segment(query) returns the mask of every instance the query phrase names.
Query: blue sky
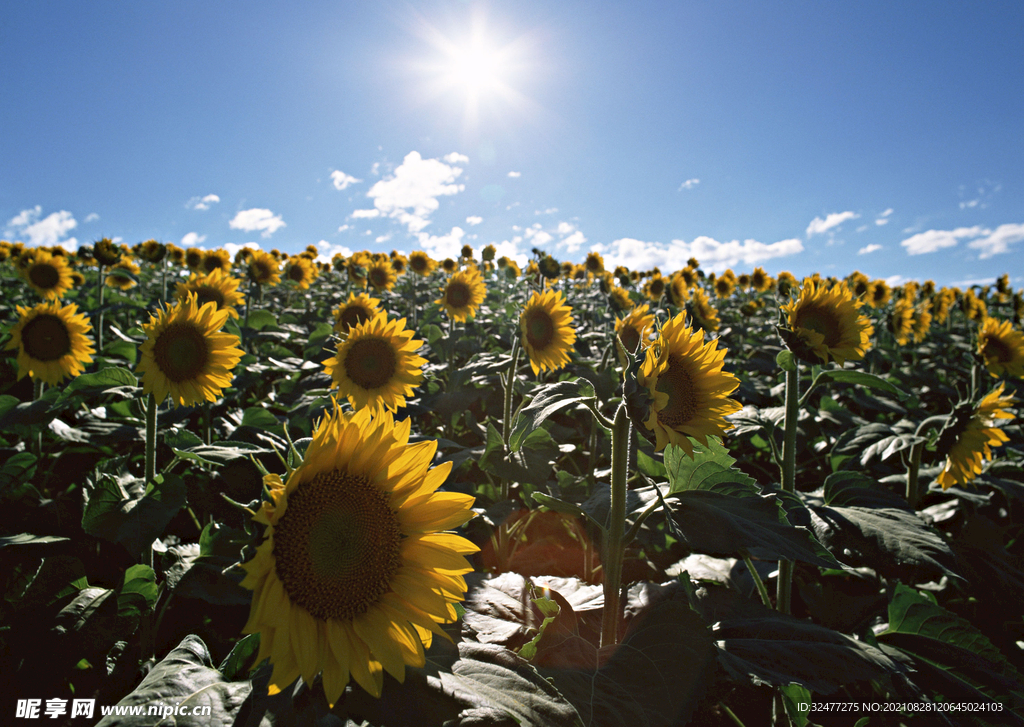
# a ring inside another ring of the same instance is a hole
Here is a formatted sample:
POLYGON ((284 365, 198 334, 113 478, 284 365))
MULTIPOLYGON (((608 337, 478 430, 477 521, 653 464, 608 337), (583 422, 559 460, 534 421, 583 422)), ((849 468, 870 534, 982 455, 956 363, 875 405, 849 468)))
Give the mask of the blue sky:
POLYGON ((524 258, 535 247, 577 262, 595 248, 610 262, 675 270, 694 254, 705 268, 844 275, 858 269, 874 277, 932 279, 941 284, 989 280, 1006 271, 1020 282, 1024 247, 1024 6, 1017 2, 581 2, 437 2, 4 3, 0 11, 0 233, 5 239, 73 247, 108 235, 132 243, 151 238, 209 248, 252 243, 293 253, 312 243, 323 252, 424 249, 441 258, 466 244, 524 258))

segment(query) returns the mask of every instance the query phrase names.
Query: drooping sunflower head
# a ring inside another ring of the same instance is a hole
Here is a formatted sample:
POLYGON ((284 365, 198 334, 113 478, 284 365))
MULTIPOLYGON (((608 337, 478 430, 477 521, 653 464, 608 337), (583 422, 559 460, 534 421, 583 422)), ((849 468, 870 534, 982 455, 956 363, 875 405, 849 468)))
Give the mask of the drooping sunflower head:
POLYGON ((991 448, 1001 446, 1010 439, 999 427, 1001 418, 1011 420, 1015 417, 1009 410, 1016 401, 1013 397, 1003 395, 1005 383, 1000 383, 998 387, 984 397, 967 417, 953 417, 951 432, 945 429, 940 436, 938 450, 948 449, 944 467, 937 480, 944 490, 954 485, 965 485, 981 473, 985 461, 992 459, 991 448))
POLYGON ((140 272, 139 266, 127 258, 122 258, 120 262, 110 268, 104 282, 108 286, 123 291, 131 289, 137 285, 137 279, 140 272))
MULTIPOLYGON (((636 307, 623 319, 616 318, 615 332, 625 349, 631 353, 635 352, 640 348, 647 348, 651 343, 650 333, 652 333, 655 319, 653 313, 649 312, 649 305, 645 303, 636 307)), ((625 367, 625 362, 620 355, 620 362, 625 367)))
POLYGON ((708 436, 721 436, 733 426, 725 417, 739 410, 742 406, 728 396, 739 386, 739 378, 723 370, 726 351, 717 349, 718 339, 704 342, 703 332, 686 324, 685 313, 680 313, 664 325, 640 367, 638 382, 647 388, 652 402, 645 426, 656 436, 656 450, 661 451, 670 443, 676 444, 693 457, 693 448, 688 438, 692 437, 706 445, 708 436))
POLYGON ((253 248, 243 246, 236 251, 233 260, 235 265, 246 266, 252 258, 254 253, 253 248))
POLYGON ((339 343, 336 355, 324 361, 325 372, 355 410, 367 408, 373 411, 394 411, 405 406, 406 398, 423 379, 422 367, 427 361, 415 353, 421 348, 423 341, 413 340, 414 332, 405 328, 406 318, 388 321, 386 312, 380 311, 372 318, 350 328, 339 343))
POLYGON ((762 267, 756 267, 750 277, 750 285, 757 292, 762 293, 771 290, 774 284, 774 280, 766 272, 762 267))
POLYGON ((549 290, 542 292, 534 292, 526 304, 520 318, 520 326, 523 344, 527 351, 532 369, 535 375, 542 370, 557 370, 570 361, 570 352, 576 340, 576 333, 572 323, 572 309, 566 304, 564 294, 560 291, 549 290))
POLYGON ((397 275, 390 260, 376 260, 371 263, 367 269, 367 281, 371 287, 378 292, 382 290, 391 290, 397 281, 397 275))
POLYGON ((122 254, 121 249, 108 238, 103 238, 94 243, 93 248, 93 256, 99 265, 106 267, 114 265, 121 259, 122 254))
POLYGON ((9 350, 18 350, 17 359, 20 379, 27 375, 53 386, 67 378, 79 375, 84 369, 84 364, 92 363, 92 355, 95 350, 88 336, 91 326, 85 315, 77 312, 77 305, 71 304, 61 307, 57 301, 40 304, 32 308, 16 306, 20 320, 10 329, 11 339, 5 347, 9 350))
POLYGON ((185 265, 185 261, 186 251, 183 249, 171 243, 168 243, 168 253, 172 262, 178 266, 185 265))
POLYGON ((884 306, 889 302, 891 295, 891 290, 888 284, 883 280, 879 279, 871 282, 866 297, 867 304, 874 308, 880 308, 884 306))
POLYGON ((458 268, 458 263, 451 258, 446 258, 441 262, 441 266, 445 273, 451 274, 455 272, 458 268))
POLYGON ((168 250, 166 245, 154 239, 150 239, 142 243, 139 254, 143 259, 150 263, 155 264, 163 261, 167 254, 168 250))
POLYGON ((605 271, 603 257, 597 251, 592 251, 587 254, 585 262, 585 266, 587 273, 594 275, 605 271))
POLYGON ((447 531, 471 519, 472 496, 438 491, 451 469, 450 462, 431 468, 437 442, 409 443, 409 419, 396 425, 391 414, 345 413, 336 408, 318 424, 301 465, 283 482, 274 474, 264 478, 269 498, 253 518, 268 527, 254 558, 242 565, 248 574, 241 584, 254 591, 246 633, 261 633, 259 660, 271 658, 270 693, 279 693, 300 675, 310 685, 320 672, 328 704, 335 704, 351 679, 376 698, 382 695, 384 671, 403 682, 407 665, 422 666, 433 634, 444 635, 438 624, 456 620, 454 604, 464 599, 467 588, 463 575, 473 570, 465 558, 479 549, 470 542, 447 531))
POLYGON ((418 275, 427 276, 431 274, 435 268, 437 264, 425 251, 413 251, 409 256, 409 268, 418 275))
POLYGON ((481 252, 481 257, 482 261, 494 261, 496 254, 496 248, 494 244, 489 244, 483 248, 481 252))
POLYGON ((720 326, 718 311, 712 304, 708 296, 701 287, 695 287, 689 305, 689 311, 692 323, 705 332, 713 332, 718 330, 720 326))
POLYGON ((398 277, 402 276, 408 268, 408 259, 403 255, 392 250, 391 259, 391 266, 398 277))
POLYGON ((307 290, 310 286, 317 276, 317 270, 313 263, 305 257, 301 256, 295 256, 290 258, 285 268, 284 277, 291 283, 301 290, 307 290))
POLYGON ((219 269, 229 273, 231 266, 231 255, 227 250, 219 248, 204 253, 202 263, 202 268, 207 274, 219 269))
POLYGON ((858 271, 854 271, 848 278, 847 281, 853 295, 862 301, 871 289, 871 281, 866 275, 858 271))
POLYGON ((50 301, 60 299, 73 285, 71 270, 63 256, 55 256, 48 252, 39 250, 32 261, 22 270, 22 275, 33 290, 45 300, 50 301))
MULTIPOLYGON (((540 273, 546 280, 557 280, 563 272, 563 266, 555 258, 550 255, 544 255, 537 263, 540 273)), ((571 272, 571 264, 568 272, 571 272)))
POLYGON ((180 301, 185 301, 190 294, 195 294, 197 301, 197 305, 201 306, 208 302, 213 302, 218 310, 227 310, 230 317, 238 319, 236 307, 244 304, 244 296, 238 289, 241 281, 221 269, 216 269, 208 274, 193 273, 187 281, 178 282, 176 289, 176 298, 180 301))
POLYGON ((781 271, 776 279, 777 289, 780 296, 784 298, 788 298, 794 290, 800 288, 794 275, 788 271, 781 271))
POLYGON ((232 371, 243 355, 237 335, 220 332, 229 315, 227 310, 217 310, 216 303, 211 301, 199 306, 195 295, 190 293, 186 299, 158 311, 143 328, 148 338, 139 347, 139 362, 137 368, 142 377, 144 393, 153 393, 158 404, 170 397, 175 406, 190 406, 207 401, 215 401, 225 387, 230 386, 233 376, 232 371))
POLYGON ((628 291, 621 287, 614 287, 609 294, 609 301, 616 312, 625 312, 630 310, 636 305, 630 296, 628 291))
POLYGON ((869 320, 858 312, 862 303, 855 299, 845 283, 837 283, 828 288, 809 279, 804 285, 798 298, 782 307, 783 312, 787 314, 791 332, 787 345, 799 356, 812 363, 826 363, 831 360, 842 366, 846 360, 861 360, 869 347, 869 340, 874 330, 869 320))
POLYGON ((901 297, 896 301, 890 314, 889 323, 890 329, 897 344, 902 346, 908 343, 913 330, 913 314, 914 312, 912 303, 905 298, 901 297))
POLYGON ((1009 283, 1009 275, 1005 273, 997 279, 996 283, 996 287, 998 292, 1003 294, 1011 292, 1011 289, 1009 283))
POLYGON ((486 287, 483 279, 477 268, 469 267, 453 274, 447 281, 442 291, 442 297, 435 302, 443 307, 449 317, 455 321, 464 322, 469 318, 475 316, 476 312, 486 295, 486 287))
POLYGON ((977 322, 982 322, 987 316, 987 306, 984 300, 980 298, 971 290, 967 290, 961 298, 961 308, 965 315, 968 319, 977 322))
POLYGON ((334 311, 334 331, 338 333, 344 333, 358 325, 375 317, 380 310, 381 301, 362 293, 350 293, 348 300, 334 311))
POLYGON ((979 331, 977 345, 978 354, 982 357, 989 372, 994 377, 1005 376, 1019 378, 1024 377, 1024 334, 1020 331, 1014 330, 1009 320, 1000 322, 993 318, 986 318, 979 331))
POLYGON ((946 322, 951 307, 956 300, 956 294, 953 290, 943 287, 932 297, 933 309, 933 318, 936 323, 941 324, 946 322))
POLYGON ((666 282, 660 273, 653 273, 644 285, 643 292, 648 299, 657 304, 661 299, 665 292, 666 282))
POLYGON ((192 271, 199 271, 202 267, 205 254, 204 250, 190 246, 185 252, 185 265, 192 271))
POLYGON ((678 271, 668 279, 665 292, 668 303, 677 308, 682 308, 685 304, 689 297, 689 290, 684 278, 678 271))
POLYGON ((272 254, 262 250, 255 250, 250 258, 247 269, 250 280, 258 285, 265 286, 277 285, 280 281, 280 265, 278 261, 272 254))
POLYGON ((912 323, 913 334, 915 343, 920 343, 926 338, 932 322, 931 305, 930 301, 926 300, 917 304, 914 309, 914 313, 912 323))

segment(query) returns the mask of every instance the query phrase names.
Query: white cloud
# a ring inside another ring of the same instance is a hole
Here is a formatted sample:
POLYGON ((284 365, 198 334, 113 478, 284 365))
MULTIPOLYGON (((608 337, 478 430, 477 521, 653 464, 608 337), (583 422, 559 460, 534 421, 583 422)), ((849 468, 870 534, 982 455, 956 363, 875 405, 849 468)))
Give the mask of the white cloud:
POLYGON ((883 246, 878 244, 871 244, 859 249, 857 254, 860 255, 869 254, 876 251, 883 249, 883 246))
POLYGON ((424 232, 417 233, 417 238, 422 249, 436 259, 453 258, 458 258, 461 251, 462 240, 466 233, 462 228, 455 226, 448 235, 434 236, 424 232))
POLYGON ((478 216, 471 216, 466 218, 466 223, 472 226, 479 224, 483 222, 483 218, 478 216))
POLYGON ((1002 224, 995 231, 984 230, 984 236, 969 243, 968 247, 981 250, 979 258, 986 259, 994 255, 1009 252, 1009 245, 1019 242, 1024 240, 1024 224, 1002 224))
POLYGON ((380 210, 375 208, 373 209, 358 209, 353 211, 350 217, 354 219, 369 218, 375 218, 380 216, 380 210))
POLYGON ((456 152, 452 152, 444 156, 443 160, 449 164, 469 163, 469 160, 468 156, 456 152))
POLYGON ((561 241, 560 241, 559 245, 565 247, 568 252, 573 253, 577 251, 587 240, 581 231, 577 230, 576 231, 561 241))
POLYGON ((82 222, 87 223, 99 220, 100 216, 96 213, 89 213, 82 222))
POLYGON ((960 209, 965 209, 977 207, 981 202, 980 198, 958 203, 960 209))
POLYGON ((992 285, 996 283, 996 277, 989 277, 987 278, 979 278, 962 280, 951 283, 952 286, 963 288, 968 288, 977 285, 979 286, 992 285))
POLYGON ((274 215, 269 209, 261 208, 253 208, 238 212, 229 223, 230 229, 238 229, 246 231, 261 231, 261 236, 267 238, 286 224, 280 215, 274 215))
POLYGON ((542 225, 540 223, 536 223, 530 227, 525 229, 523 234, 525 238, 531 240, 532 244, 536 246, 543 245, 554 239, 552 235, 542 229, 542 225))
POLYGON ((333 170, 330 176, 334 187, 339 190, 344 190, 351 185, 362 182, 362 180, 346 174, 339 170, 333 170))
POLYGON ((375 238, 375 243, 383 243, 388 241, 393 237, 391 232, 381 235, 375 238))
MULTIPOLYGON (((438 197, 456 194, 464 190, 464 185, 454 183, 462 172, 461 168, 450 166, 437 159, 423 159, 417 151, 411 151, 404 159, 393 175, 374 184, 366 195, 373 199, 375 208, 382 214, 396 219, 414 233, 418 233, 429 224, 428 216, 439 208, 438 197)), ((449 154, 446 159, 454 155, 449 154)))
POLYGON ((901 285, 910 279, 898 274, 889 276, 885 280, 886 284, 891 287, 896 287, 901 285))
POLYGON ((576 230, 576 227, 568 222, 563 221, 558 224, 557 230, 558 234, 567 235, 571 233, 576 230))
POLYGON ((868 229, 868 225, 862 225, 858 227, 857 227, 855 231, 859 233, 867 230, 868 229))
POLYGON ((339 225, 338 232, 343 232, 350 229, 350 225, 346 224, 344 224, 340 226, 339 225))
POLYGON ((352 256, 352 250, 344 245, 338 245, 332 244, 325 240, 320 240, 316 245, 319 251, 316 259, 320 262, 329 263, 335 254, 339 253, 346 258, 352 256))
POLYGON ((687 190, 692 189, 700 183, 700 179, 696 178, 688 179, 681 184, 677 191, 687 190))
POLYGON ((189 199, 185 206, 189 209, 198 210, 208 210, 212 204, 218 203, 221 201, 219 196, 215 194, 209 194, 202 197, 196 196, 189 199))
POLYGON ((535 215, 549 214, 553 214, 558 212, 558 208, 552 208, 548 208, 543 210, 535 210, 535 215))
POLYGON ((887 224, 890 220, 886 217, 881 217, 883 218, 877 218, 874 223, 878 226, 882 226, 887 224))
POLYGON ((200 235, 195 232, 189 232, 182 237, 180 245, 183 247, 193 247, 198 245, 204 241, 208 237, 205 235, 200 235))
POLYGON ((816 216, 809 224, 806 231, 807 237, 817 234, 821 234, 840 225, 845 221, 851 219, 857 219, 860 215, 850 211, 844 211, 844 212, 828 214, 825 219, 816 216))
POLYGON ((52 213, 44 218, 40 219, 42 208, 39 204, 33 208, 22 210, 19 214, 9 220, 6 235, 13 237, 22 237, 28 246, 52 246, 59 245, 70 251, 76 250, 78 243, 77 238, 66 238, 67 234, 78 225, 71 212, 64 210, 52 213))
POLYGON ((959 228, 950 231, 942 230, 930 230, 916 234, 904 240, 900 244, 905 247, 909 255, 914 255, 935 252, 940 249, 956 246, 959 240, 978 237, 989 232, 978 225, 970 228, 959 228))
POLYGON ((751 239, 740 241, 721 242, 702 235, 690 243, 680 240, 674 240, 670 243, 647 242, 631 238, 624 238, 613 241, 610 245, 594 244, 593 249, 604 254, 606 266, 626 265, 632 269, 647 269, 657 266, 664 270, 672 270, 684 267, 689 257, 696 257, 703 267, 717 272, 739 264, 754 265, 770 259, 801 253, 804 248, 802 242, 795 238, 767 244, 751 239))
MULTIPOLYGON (((515 171, 509 171, 507 176, 510 178, 518 178, 521 176, 521 172, 515 171)), ((508 257, 512 257, 513 256, 505 255, 508 257)))

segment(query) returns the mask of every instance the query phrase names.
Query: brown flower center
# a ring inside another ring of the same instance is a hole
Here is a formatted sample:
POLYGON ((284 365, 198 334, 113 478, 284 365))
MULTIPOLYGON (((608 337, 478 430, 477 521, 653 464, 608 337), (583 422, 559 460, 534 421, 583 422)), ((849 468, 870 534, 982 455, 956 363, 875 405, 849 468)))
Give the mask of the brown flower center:
POLYGON ((690 372, 685 362, 674 356, 670 356, 668 368, 658 379, 657 390, 668 394, 668 401, 664 409, 658 412, 658 421, 666 427, 673 428, 684 425, 694 417, 697 409, 697 390, 690 372))
POLYGON ((471 299, 471 292, 468 286, 464 283, 457 281, 450 281, 446 288, 445 300, 450 307, 458 309, 467 307, 470 303, 471 299))
POLYGON ((427 258, 419 256, 414 256, 409 258, 409 266, 414 272, 421 273, 425 273, 429 266, 427 258))
POLYGON ((376 389, 386 385, 395 375, 398 363, 395 349, 389 341, 376 337, 368 337, 354 342, 348 350, 344 362, 345 370, 350 380, 362 389, 376 389))
POLYGON ((830 348, 836 346, 840 339, 840 331, 839 320, 833 310, 817 306, 806 306, 797 311, 795 326, 801 328, 815 331, 824 337, 824 343, 830 348))
POLYGON ((176 383, 196 379, 204 369, 209 359, 209 346, 201 330, 194 323, 181 321, 170 324, 158 337, 153 348, 156 363, 161 372, 171 381, 176 383))
POLYGON ((71 352, 71 341, 69 331, 61 318, 52 314, 41 314, 28 321, 21 331, 22 344, 29 357, 36 360, 46 362, 58 360, 71 352))
POLYGON ((372 286, 379 289, 387 286, 389 282, 388 272, 384 269, 380 267, 373 267, 369 272, 368 280, 372 286))
POLYGON ((357 304, 353 304, 344 308, 339 317, 339 321, 342 325, 342 330, 353 328, 363 322, 370 318, 370 312, 364 306, 357 304))
POLYGON ((1005 341, 998 337, 994 336, 989 336, 986 341, 982 351, 983 357, 989 360, 994 359, 1000 363, 1006 363, 1013 360, 1013 353, 1005 341))
POLYGON ((272 276, 272 272, 270 266, 264 261, 259 260, 251 262, 250 266, 250 273, 255 282, 262 284, 269 282, 272 276))
POLYGON ((49 290, 54 288, 59 284, 60 280, 59 272, 54 265, 46 263, 41 263, 32 266, 29 271, 29 278, 33 285, 43 290, 49 290))
POLYGON ((387 495, 365 478, 335 470, 316 475, 311 481, 302 483, 289 495, 286 513, 277 523, 273 536, 276 573, 290 599, 319 620, 331 619, 350 620, 365 611, 390 589, 391 580, 401 564, 400 547, 402 536, 396 515, 389 505, 387 495))
POLYGON ((205 285, 201 285, 194 289, 197 299, 197 306, 200 307, 204 304, 210 302, 215 302, 218 311, 224 306, 225 300, 223 292, 216 287, 205 285))
POLYGON ((526 332, 527 340, 533 349, 543 351, 551 344, 555 336, 555 327, 552 318, 545 310, 539 309, 530 312, 527 317, 526 324, 526 332))
POLYGON ((296 264, 289 267, 288 275, 289 279, 295 282, 300 283, 305 280, 305 271, 303 267, 297 264, 296 264))

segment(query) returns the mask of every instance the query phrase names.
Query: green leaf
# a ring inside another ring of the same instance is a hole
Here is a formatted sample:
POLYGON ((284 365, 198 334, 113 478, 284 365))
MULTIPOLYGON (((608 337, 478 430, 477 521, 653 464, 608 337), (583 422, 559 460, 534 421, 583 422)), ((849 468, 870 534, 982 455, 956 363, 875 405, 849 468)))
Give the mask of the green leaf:
POLYGON ((198 446, 202 446, 204 443, 200 437, 187 429, 182 428, 178 429, 169 429, 163 431, 163 439, 165 444, 173 449, 187 449, 198 446))
POLYGON ((54 605, 88 587, 88 583, 84 566, 79 558, 68 555, 59 555, 45 558, 19 602, 19 609, 45 608, 54 605))
POLYGON ((17 452, 5 461, 0 469, 0 494, 9 488, 20 486, 32 479, 37 462, 37 457, 29 452, 17 452))
POLYGON ((842 552, 850 566, 869 566, 885 577, 915 579, 920 576, 938 577, 944 574, 962 582, 962 577, 953 569, 956 558, 943 539, 912 511, 890 507, 822 507, 813 505, 809 507, 817 517, 812 520, 812 526, 819 541, 833 552, 842 552))
POLYGON ((637 450, 637 467, 639 471, 653 478, 666 479, 668 476, 666 467, 664 463, 653 458, 641 450, 637 450))
POLYGON ((275 416, 265 408, 256 406, 245 409, 240 426, 248 426, 260 429, 272 429, 278 426, 279 422, 275 416))
POLYGON ((248 328, 256 331, 260 331, 267 327, 277 325, 277 318, 270 311, 263 309, 253 309, 248 316, 248 328))
POLYGON ((708 437, 708 445, 704 446, 691 440, 694 454, 692 458, 678 445, 670 444, 665 449, 665 466, 670 484, 670 493, 701 490, 714 491, 724 494, 757 494, 758 490, 753 479, 733 466, 736 461, 717 437, 708 437))
POLYGON ((819 378, 819 382, 824 383, 830 380, 839 383, 852 384, 859 387, 870 388, 891 394, 901 401, 909 397, 908 393, 886 380, 874 375, 861 371, 838 369, 830 369, 822 372, 819 378))
MULTIPOLYGON (((153 704, 185 707, 173 719, 176 727, 207 727, 212 724, 228 725, 233 723, 252 688, 248 680, 229 682, 214 668, 206 645, 196 635, 189 635, 148 673, 136 689, 118 702, 118 706, 141 706, 146 709, 153 704), (206 712, 201 707, 209 707, 209 712, 201 716, 192 716, 193 712, 206 712)), ((106 716, 99 722, 98 727, 139 727, 156 723, 151 717, 143 721, 131 716, 106 716)))
POLYGON ((138 395, 138 379, 127 369, 116 367, 110 367, 93 374, 84 374, 74 378, 69 384, 61 389, 56 404, 61 405, 73 396, 81 396, 90 400, 103 395, 115 395, 121 398, 132 398, 138 395))
POLYGON ((552 497, 540 492, 532 492, 533 499, 540 505, 554 511, 586 519, 603 531, 606 529, 604 524, 593 517, 579 505, 552 497))
POLYGON ((257 665, 253 662, 259 651, 260 643, 260 633, 257 632, 246 636, 238 641, 220 665, 218 669, 227 680, 239 681, 248 679, 249 670, 257 665))
POLYGON ((790 372, 795 371, 797 367, 797 363, 795 355, 790 350, 781 350, 776 357, 776 362, 782 370, 790 372))
POLYGON ((69 538, 58 536, 38 536, 26 533, 8 536, 0 536, 0 549, 9 546, 46 544, 70 540, 69 538))
POLYGON ((849 471, 841 471, 831 474, 826 478, 823 490, 823 496, 826 504, 832 506, 852 506, 872 508, 880 508, 891 507, 909 509, 905 499, 875 480, 859 472, 849 471))
POLYGON ((122 340, 117 340, 105 345, 103 351, 104 356, 125 358, 131 365, 135 365, 137 354, 137 345, 133 342, 122 340))
POLYGON ((76 660, 85 653, 91 656, 105 653, 118 638, 129 634, 134 630, 134 626, 122 628, 126 625, 119 616, 117 592, 104 588, 88 587, 79 591, 69 603, 56 616, 52 630, 56 636, 61 637, 62 653, 76 660))
POLYGON ((152 568, 143 564, 136 564, 126 570, 123 583, 117 595, 118 612, 121 617, 136 618, 151 611, 156 603, 159 591, 156 581, 156 575, 152 568))
POLYGON ((697 552, 717 555, 742 556, 741 551, 759 549, 755 557, 796 560, 830 568, 842 567, 835 558, 818 543, 806 528, 791 525, 778 499, 774 494, 737 497, 715 491, 693 490, 674 494, 668 499, 674 518, 691 549, 697 552))
POLYGON ((805 727, 808 723, 810 710, 802 711, 798 705, 812 703, 812 693, 805 688, 797 684, 790 685, 782 686, 778 688, 782 696, 786 711, 793 723, 798 727, 805 727))
POLYGON ((251 455, 271 452, 272 450, 268 448, 245 442, 224 440, 213 445, 200 445, 183 449, 172 448, 175 454, 183 459, 187 459, 215 465, 223 464, 241 458, 247 458, 251 455))
POLYGON ((903 673, 906 669, 873 646, 822 626, 765 609, 761 616, 722 620, 715 625, 714 634, 719 650, 719 662, 732 678, 757 685, 785 686, 796 683, 818 694, 832 694, 851 681, 876 679, 889 674, 903 673))
POLYGON ((543 678, 530 663, 503 647, 493 644, 484 644, 463 640, 458 646, 460 659, 452 666, 452 673, 441 672, 440 679, 443 691, 474 710, 484 710, 496 720, 500 714, 522 725, 537 725, 574 727, 581 724, 578 712, 553 685, 543 678))
POLYGON ((593 385, 585 379, 576 379, 545 384, 537 389, 529 405, 520 410, 514 421, 509 443, 512 450, 517 451, 521 448, 526 437, 552 415, 567 407, 581 403, 596 401, 593 385))
POLYGON ((549 625, 554 622, 560 611, 558 604, 553 600, 544 598, 531 599, 533 603, 544 615, 544 619, 537 631, 537 633, 531 640, 521 647, 518 653, 520 657, 530 661, 536 656, 539 645, 549 625))
POLYGON ((82 526, 86 533, 113 542, 121 543, 133 555, 141 553, 163 534, 164 529, 173 517, 186 504, 186 493, 183 481, 175 476, 158 477, 159 482, 155 482, 143 494, 140 483, 129 478, 119 479, 109 474, 101 476, 99 481, 87 493, 88 498, 83 515, 82 526), (135 494, 128 494, 121 482, 134 484, 135 494))

